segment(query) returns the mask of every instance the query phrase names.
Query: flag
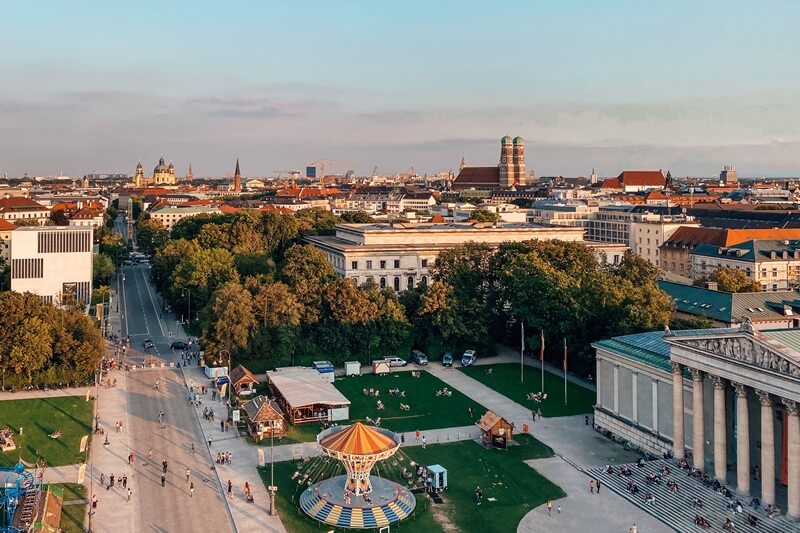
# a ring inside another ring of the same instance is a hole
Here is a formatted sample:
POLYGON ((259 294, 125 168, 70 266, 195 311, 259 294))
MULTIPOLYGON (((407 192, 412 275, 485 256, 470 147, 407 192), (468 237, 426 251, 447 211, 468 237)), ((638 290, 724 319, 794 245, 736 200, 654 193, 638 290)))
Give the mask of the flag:
POLYGON ((542 361, 544 360, 544 356, 545 340, 543 330, 541 330, 541 334, 540 341, 541 339, 540 346, 540 360, 542 361))
POLYGON ((525 350, 525 338, 524 323, 521 323, 521 350, 523 354, 525 350))
POLYGON ((563 370, 565 375, 568 369, 568 359, 567 342, 565 337, 564 341, 564 345, 563 364, 563 370))

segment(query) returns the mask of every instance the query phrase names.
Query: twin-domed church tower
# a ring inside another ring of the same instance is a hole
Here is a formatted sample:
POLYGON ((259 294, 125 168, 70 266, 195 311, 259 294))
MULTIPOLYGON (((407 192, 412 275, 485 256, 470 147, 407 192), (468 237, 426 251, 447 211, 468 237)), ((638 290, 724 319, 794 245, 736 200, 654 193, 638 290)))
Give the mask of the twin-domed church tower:
POLYGON ((499 167, 499 183, 500 187, 510 187, 516 185, 527 185, 524 152, 524 140, 518 136, 513 139, 507 135, 501 139, 501 155, 499 167))

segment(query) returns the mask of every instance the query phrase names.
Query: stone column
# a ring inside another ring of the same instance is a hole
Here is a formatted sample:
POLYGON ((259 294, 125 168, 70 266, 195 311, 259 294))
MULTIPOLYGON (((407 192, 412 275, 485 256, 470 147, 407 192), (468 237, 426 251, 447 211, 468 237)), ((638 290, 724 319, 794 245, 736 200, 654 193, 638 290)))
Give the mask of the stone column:
POLYGON ((689 369, 692 375, 693 389, 693 443, 694 467, 700 469, 704 469, 704 411, 703 382, 704 376, 702 371, 695 369, 689 369))
POLYGON ((787 432, 788 436, 788 493, 787 497, 788 515, 795 519, 800 519, 800 419, 798 416, 798 405, 795 401, 783 399, 783 403, 786 409, 788 416, 787 432))
POLYGON ((762 502, 764 505, 775 504, 775 446, 774 423, 774 416, 771 396, 766 392, 757 390, 756 393, 760 401, 761 407, 761 419, 760 423, 761 429, 761 480, 762 502))
POLYGON ((683 376, 683 367, 680 363, 671 362, 673 378, 673 453, 675 458, 679 460, 684 458, 685 444, 684 411, 683 376))
POLYGON ((726 485, 727 459, 727 432, 726 417, 725 390, 726 384, 725 380, 717 376, 710 376, 714 389, 714 418, 713 422, 714 428, 714 473, 717 480, 726 485))
POLYGON ((737 487, 738 491, 744 494, 749 494, 750 490, 750 452, 749 419, 747 389, 745 385, 737 383, 733 385, 736 392, 737 402, 736 417, 737 415, 737 439, 736 443, 737 459, 737 487))

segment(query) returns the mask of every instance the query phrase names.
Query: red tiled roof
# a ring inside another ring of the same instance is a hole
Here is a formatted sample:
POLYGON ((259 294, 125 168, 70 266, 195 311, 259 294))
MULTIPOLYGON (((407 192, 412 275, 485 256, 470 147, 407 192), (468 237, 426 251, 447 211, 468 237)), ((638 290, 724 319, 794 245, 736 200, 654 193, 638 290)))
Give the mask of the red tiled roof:
POLYGON ((4 219, 0 218, 0 231, 12 231, 14 230, 18 227, 12 223, 9 222, 4 219))
POLYGON ((601 188, 606 189, 622 189, 619 178, 608 178, 603 180, 601 188))
POLYGON ((651 191, 645 196, 646 200, 664 200, 669 198, 662 192, 658 190, 654 190, 652 191, 651 191))
POLYGON ((431 222, 432 223, 444 223, 445 221, 444 217, 440 215, 436 215, 432 217, 431 222))
POLYGON ((800 228, 760 229, 726 229, 683 226, 676 230, 665 243, 685 243, 689 245, 704 244, 719 246, 733 246, 751 240, 791 240, 800 239, 800 228))
POLYGON ((500 174, 498 166, 492 167, 464 167, 460 172, 453 184, 454 187, 469 187, 478 186, 499 187, 500 174))
POLYGON ((286 215, 294 215, 294 211, 288 208, 270 205, 266 205, 259 207, 259 211, 266 212, 275 212, 286 215))
POLYGON ((7 198, 0 198, 0 212, 5 212, 19 210, 47 210, 46 207, 26 197, 11 197, 7 198))
POLYGON ((98 216, 102 217, 102 211, 97 209, 88 208, 84 208, 72 215, 71 219, 93 219, 98 217, 98 216))
POLYGON ((321 187, 290 187, 288 188, 281 189, 276 192, 276 196, 281 197, 292 197, 301 198, 311 196, 326 196, 339 194, 340 190, 337 188, 321 187))
POLYGON ((241 209, 225 204, 219 206, 220 211, 224 214, 228 215, 229 214, 233 214, 238 213, 241 209))
POLYGON ((665 178, 661 171, 623 171, 617 178, 620 182, 626 186, 665 186, 665 178))

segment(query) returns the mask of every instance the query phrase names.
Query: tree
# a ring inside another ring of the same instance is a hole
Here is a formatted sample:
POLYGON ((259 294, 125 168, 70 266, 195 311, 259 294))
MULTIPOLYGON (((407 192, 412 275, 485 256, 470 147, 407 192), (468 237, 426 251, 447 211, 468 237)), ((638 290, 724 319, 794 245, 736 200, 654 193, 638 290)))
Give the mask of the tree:
POLYGON ((298 210, 295 215, 301 225, 305 228, 303 234, 332 234, 335 226, 340 220, 337 216, 325 209, 317 207, 298 210))
POLYGON ((115 266, 112 258, 105 254, 99 253, 101 254, 95 254, 93 258, 93 263, 94 285, 96 286, 109 284, 111 276, 115 270, 115 266))
POLYGON ((140 251, 148 255, 152 255, 169 241, 169 230, 165 229, 159 220, 153 219, 148 219, 137 223, 137 246, 140 251))
POLYGON ((480 209, 472 212, 469 220, 482 223, 496 223, 501 221, 501 217, 498 213, 480 209))
POLYGON ((204 331, 202 340, 208 352, 213 355, 220 350, 225 349, 232 352, 244 350, 248 347, 251 333, 256 325, 252 295, 240 284, 233 282, 225 285, 215 292, 209 306, 212 319, 204 331))
POLYGON ((238 275, 234 267, 232 255, 227 250, 220 248, 212 248, 210 249, 200 249, 191 255, 182 257, 178 263, 172 276, 172 283, 175 299, 178 299, 181 288, 185 287, 192 291, 198 305, 202 307, 210 298, 213 292, 227 283, 238 279, 238 275))
POLYGON ((440 342, 443 351, 444 346, 452 346, 454 350, 457 344, 467 342, 469 338, 469 331, 465 326, 465 322, 460 319, 455 308, 454 291, 451 286, 441 281, 435 281, 427 287, 421 297, 421 303, 418 313, 421 327, 432 327, 440 342))
POLYGON ((694 282, 694 286, 704 286, 706 282, 710 281, 717 282, 720 291, 735 293, 756 292, 761 292, 761 285, 758 283, 749 279, 745 273, 738 269, 725 267, 727 268, 719 268, 713 272, 706 278, 702 278, 694 282))
POLYGON ((260 319, 264 327, 276 328, 285 326, 294 327, 299 326, 302 314, 302 306, 286 284, 279 282, 264 285, 255 298, 256 314, 260 319))
POLYGON ((163 248, 156 251, 152 259, 151 276, 156 286, 160 291, 165 292, 172 287, 172 277, 179 264, 185 257, 194 256, 200 249, 199 245, 194 241, 179 239, 168 242, 163 248))
POLYGON ((279 213, 267 211, 261 215, 261 219, 260 230, 263 236, 263 240, 265 248, 263 252, 273 255, 277 259, 281 257, 284 253, 294 242, 300 233, 300 226, 298 221, 293 215, 284 215, 279 213))
POLYGON ((99 248, 100 252, 111 257, 115 265, 121 266, 128 252, 128 247, 121 235, 109 232, 102 237, 99 248))
POLYGON ((50 216, 50 220, 57 226, 68 226, 69 222, 63 209, 59 209, 51 211, 50 216))
POLYGON ((38 316, 24 319, 18 329, 14 332, 10 343, 11 349, 8 355, 8 366, 18 374, 25 374, 30 382, 33 373, 39 371, 52 356, 52 338, 47 324, 38 316))
POLYGON ((363 211, 355 211, 353 212, 343 212, 340 216, 342 222, 351 223, 373 223, 375 219, 367 213, 363 211))
POLYGON ((334 276, 333 268, 322 251, 312 245, 294 245, 286 251, 285 258, 280 270, 280 279, 292 289, 298 300, 303 306, 303 318, 305 322, 316 322, 319 318, 319 309, 321 301, 321 290, 334 276))
POLYGON ((690 317, 679 317, 673 316, 669 323, 669 327, 673 330, 702 329, 706 329, 714 327, 713 321, 703 315, 690 317))

